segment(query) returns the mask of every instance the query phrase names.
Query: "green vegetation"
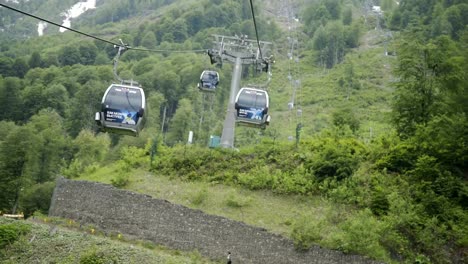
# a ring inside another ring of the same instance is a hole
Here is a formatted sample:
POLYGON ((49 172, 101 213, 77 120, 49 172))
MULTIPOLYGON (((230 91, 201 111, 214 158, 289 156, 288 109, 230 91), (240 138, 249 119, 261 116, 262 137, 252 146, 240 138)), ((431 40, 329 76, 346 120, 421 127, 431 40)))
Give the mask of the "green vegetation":
MULTIPOLYGON (((147 93, 148 121, 139 138, 97 133, 93 118, 105 89, 113 80, 111 61, 117 52, 110 44, 84 38, 70 31, 62 34, 50 32, 41 37, 34 37, 37 21, 4 8, 0 9, 0 188, 0 211, 13 213, 21 211, 30 216, 37 212, 47 213, 56 176, 93 180, 144 193, 265 228, 293 239, 300 250, 315 244, 388 262, 421 263, 464 263, 468 257, 468 186, 466 181, 468 152, 467 88, 468 52, 467 4, 462 1, 404 1, 380 0, 382 14, 378 15, 362 0, 293 1, 299 11, 294 34, 279 29, 288 27, 275 12, 281 1, 268 1, 269 15, 262 13, 264 1, 255 1, 260 39, 274 42, 275 63, 270 87, 272 123, 264 132, 242 127, 236 128, 236 150, 206 148, 209 135, 221 135, 232 67, 227 63, 219 70, 222 80, 212 101, 197 90, 196 84, 202 70, 212 67, 206 55, 191 53, 178 54, 167 50, 212 49, 212 34, 255 34, 248 1, 215 0, 193 1, 115 1, 105 3, 74 21, 74 28, 114 41, 121 39, 130 46, 166 50, 160 53, 125 51, 117 68, 121 78, 138 80, 147 93), (299 82, 294 109, 288 109, 294 85, 287 77, 292 71, 299 82), (292 37, 298 40, 293 61, 288 55, 292 37), (184 145, 188 131, 195 131, 194 145, 184 145)), ((8 223, 1 228, 2 253, 9 258, 30 258, 19 252, 36 252, 28 241, 37 229, 8 223)), ((82 254, 43 251, 46 258, 100 263, 120 260, 122 256, 113 254, 113 245, 102 249, 93 244, 81 247, 82 254)), ((57 21, 59 13, 75 1, 42 0, 26 4, 22 2, 15 7, 57 21)), ((266 76, 251 77, 253 70, 245 66, 242 84, 263 83, 266 76)), ((61 246, 75 244, 76 238, 57 242, 61 246)), ((97 242, 111 244, 116 241, 97 242)))
MULTIPOLYGON (((266 228, 273 232, 293 238, 299 248, 306 248, 315 243, 347 252, 363 254, 392 263, 391 254, 407 260, 425 256, 435 262, 442 261, 449 256, 449 250, 441 255, 440 248, 451 240, 462 246, 466 236, 466 215, 463 208, 464 190, 453 184, 458 181, 454 178, 441 176, 435 186, 416 184, 412 174, 396 174, 381 166, 392 150, 384 149, 389 140, 384 138, 367 145, 360 145, 357 141, 335 134, 335 138, 319 137, 313 141, 300 143, 298 150, 293 144, 281 144, 265 141, 251 148, 244 148, 237 152, 220 149, 211 150, 194 146, 159 147, 159 153, 152 166, 152 174, 148 164, 137 170, 128 171, 129 184, 127 188, 208 212, 266 228), (444 193, 436 194, 442 186, 444 193), (336 170, 335 163, 343 164, 336 170), (452 195, 449 203, 447 195, 452 195)), ((90 175, 82 175, 82 179, 110 182, 119 169, 116 165, 113 173, 107 167, 90 175)))
POLYGON ((9 220, 0 216, 0 263, 30 263, 38 261, 48 263, 81 263, 85 264, 94 263, 146 263, 150 264, 163 263, 183 264, 188 263, 220 263, 205 259, 197 252, 181 252, 157 246, 147 241, 142 241, 117 234, 105 234, 89 226, 81 226, 70 220, 49 218, 39 215, 32 221, 9 220))
POLYGON ((30 226, 22 224, 23 223, 17 224, 9 223, 11 224, 4 224, 0 226, 0 249, 4 249, 7 245, 11 244, 18 240, 20 236, 29 233, 30 229, 30 226))

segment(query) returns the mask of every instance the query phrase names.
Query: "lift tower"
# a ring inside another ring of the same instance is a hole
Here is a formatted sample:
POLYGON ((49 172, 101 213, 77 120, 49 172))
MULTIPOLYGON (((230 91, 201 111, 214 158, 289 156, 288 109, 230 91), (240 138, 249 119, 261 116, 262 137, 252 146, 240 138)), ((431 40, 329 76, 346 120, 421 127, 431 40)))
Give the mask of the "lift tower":
POLYGON ((226 115, 224 121, 220 145, 224 148, 234 148, 234 142, 236 115, 234 106, 236 97, 240 84, 242 69, 242 65, 247 65, 254 64, 256 70, 269 72, 270 58, 262 58, 263 53, 271 43, 267 42, 248 39, 246 35, 237 36, 231 37, 219 35, 213 35, 215 39, 215 48, 208 51, 212 64, 216 64, 221 65, 226 61, 234 64, 230 90, 229 101, 227 107, 226 115))

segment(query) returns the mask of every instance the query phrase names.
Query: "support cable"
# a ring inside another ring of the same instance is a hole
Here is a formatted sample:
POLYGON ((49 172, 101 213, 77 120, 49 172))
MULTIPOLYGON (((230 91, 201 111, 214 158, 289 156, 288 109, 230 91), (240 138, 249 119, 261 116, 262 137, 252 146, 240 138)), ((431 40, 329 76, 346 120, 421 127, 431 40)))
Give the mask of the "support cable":
POLYGON ((71 31, 88 37, 104 42, 114 45, 119 45, 118 43, 114 43, 114 42, 97 37, 80 31, 67 27, 51 21, 34 15, 20 10, 10 6, 5 5, 0 3, 0 7, 1 6, 14 11, 22 14, 28 16, 35 18, 35 19, 43 21, 54 25, 59 27, 64 28, 71 31))
POLYGON ((173 53, 201 53, 208 52, 204 49, 192 50, 168 50, 156 49, 134 48, 129 46, 122 43, 113 42, 93 35, 68 27, 40 17, 20 10, 10 6, 0 3, 0 6, 22 14, 36 19, 41 21, 46 22, 59 27, 64 28, 78 34, 100 41, 110 44, 116 47, 124 47, 124 49, 130 50, 151 52, 162 53, 166 52, 173 53))
MULTIPOLYGON (((302 94, 301 83, 300 79, 301 73, 299 62, 299 57, 297 53, 299 52, 299 37, 298 28, 296 24, 296 20, 294 16, 293 11, 292 1, 288 0, 286 4, 287 4, 288 37, 289 39, 288 54, 288 78, 292 92, 291 101, 287 104, 290 111, 290 115, 294 108, 296 109, 295 118, 297 125, 302 124, 302 111, 301 100, 302 94)), ((292 117, 290 116, 290 121, 292 117)))
POLYGON ((118 46, 118 51, 113 61, 113 72, 116 79, 122 83, 124 82, 124 80, 120 78, 120 77, 117 72, 117 68, 119 59, 122 53, 122 52, 126 50, 126 48, 121 39, 120 41, 122 45, 116 46, 115 44, 114 47, 117 48, 118 46))
POLYGON ((264 59, 263 58, 263 57, 260 44, 258 32, 256 20, 255 15, 253 4, 253 2, 254 1, 250 0, 250 4, 251 10, 254 26, 255 31, 256 35, 257 44, 258 46, 260 58, 264 59))

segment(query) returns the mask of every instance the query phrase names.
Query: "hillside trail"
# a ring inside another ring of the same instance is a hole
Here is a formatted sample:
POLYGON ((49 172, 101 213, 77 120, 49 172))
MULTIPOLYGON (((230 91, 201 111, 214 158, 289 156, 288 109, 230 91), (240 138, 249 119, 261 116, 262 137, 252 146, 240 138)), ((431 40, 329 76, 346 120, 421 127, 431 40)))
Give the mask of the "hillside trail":
MULTIPOLYGON (((297 18, 301 11, 301 6, 302 2, 298 0, 263 0, 260 5, 264 13, 269 19, 274 20, 277 25, 285 32, 292 29, 290 27, 299 28, 304 24, 297 18)), ((382 28, 381 21, 382 21, 381 14, 374 12, 370 6, 372 4, 367 2, 362 6, 360 15, 364 18, 366 26, 370 29, 365 32, 361 39, 361 42, 358 48, 359 51, 364 51, 382 46, 382 42, 388 42, 392 37, 392 33, 389 31, 382 28)))
MULTIPOLYGON (((299 9, 298 0, 263 0, 261 2, 261 6, 264 13, 267 17, 275 21, 275 22, 283 31, 287 32, 292 23, 293 20, 297 14, 299 9)), ((299 22, 299 19, 294 21, 299 22)))
POLYGON ((361 41, 359 47, 358 46, 359 51, 365 51, 374 48, 378 47, 378 45, 376 43, 377 39, 378 39, 380 34, 379 31, 375 30, 370 30, 364 33, 364 34, 361 39, 361 41))

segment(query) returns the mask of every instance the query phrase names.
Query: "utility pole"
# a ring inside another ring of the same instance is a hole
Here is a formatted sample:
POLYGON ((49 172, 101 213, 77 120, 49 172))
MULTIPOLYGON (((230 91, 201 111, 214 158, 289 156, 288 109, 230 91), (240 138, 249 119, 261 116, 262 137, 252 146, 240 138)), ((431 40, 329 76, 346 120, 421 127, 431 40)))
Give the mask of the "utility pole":
POLYGON ((219 35, 213 35, 215 39, 215 48, 207 52, 210 57, 211 63, 221 65, 226 61, 234 64, 230 90, 229 100, 223 126, 223 130, 220 143, 220 146, 224 148, 234 148, 235 127, 236 117, 236 112, 234 107, 235 103, 235 99, 240 86, 241 75, 242 71, 242 66, 253 64, 256 66, 256 70, 268 72, 272 58, 262 58, 263 52, 272 43, 248 39, 246 35, 230 37, 219 35))

